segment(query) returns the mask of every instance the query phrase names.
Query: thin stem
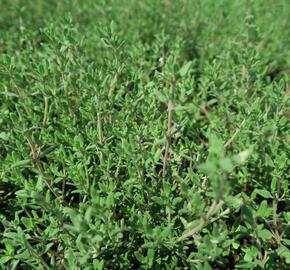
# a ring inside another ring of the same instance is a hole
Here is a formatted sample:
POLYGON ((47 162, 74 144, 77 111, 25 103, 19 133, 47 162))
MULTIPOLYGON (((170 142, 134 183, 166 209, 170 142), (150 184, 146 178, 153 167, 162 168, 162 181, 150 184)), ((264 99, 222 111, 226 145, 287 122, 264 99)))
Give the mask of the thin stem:
POLYGON ((42 125, 45 127, 47 123, 48 108, 48 98, 46 97, 44 97, 44 113, 42 125))
POLYGON ((172 132, 172 112, 174 108, 174 105, 171 99, 168 102, 168 121, 167 136, 167 140, 165 149, 165 153, 163 163, 163 169, 162 174, 163 178, 165 178, 167 174, 167 168, 168 164, 169 152, 171 142, 172 132))
POLYGON ((102 121, 100 113, 97 114, 98 126, 98 130, 99 140, 99 144, 101 144, 102 146, 103 142, 103 138, 102 125, 102 121))
POLYGON ((246 122, 246 119, 244 119, 239 126, 240 127, 237 127, 234 133, 230 139, 225 143, 224 147, 227 148, 234 140, 239 133, 246 122))
POLYGON ((42 257, 43 256, 38 255, 36 251, 34 249, 30 244, 27 239, 25 239, 25 243, 24 243, 32 255, 41 263, 44 268, 49 270, 51 269, 50 267, 45 261, 42 257))

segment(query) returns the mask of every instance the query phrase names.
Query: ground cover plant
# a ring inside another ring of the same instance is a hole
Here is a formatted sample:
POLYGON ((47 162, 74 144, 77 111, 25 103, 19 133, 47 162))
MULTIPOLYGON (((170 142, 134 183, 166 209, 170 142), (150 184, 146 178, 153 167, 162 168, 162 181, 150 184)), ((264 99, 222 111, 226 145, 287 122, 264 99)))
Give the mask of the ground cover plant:
POLYGON ((0 0, 0 269, 272 269, 289 269, 290 258, 289 245, 289 195, 287 174, 289 170, 289 142, 290 6, 287 0, 247 1, 189 1, 185 0, 137 1, 130 0, 110 1, 76 0, 69 1, 41 0, 0 0))

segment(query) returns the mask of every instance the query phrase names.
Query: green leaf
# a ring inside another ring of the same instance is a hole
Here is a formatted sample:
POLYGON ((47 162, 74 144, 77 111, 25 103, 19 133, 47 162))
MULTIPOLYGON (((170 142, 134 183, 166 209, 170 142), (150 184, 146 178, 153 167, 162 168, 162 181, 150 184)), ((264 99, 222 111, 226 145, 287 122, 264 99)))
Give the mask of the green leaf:
POLYGON ((209 137, 209 153, 215 154, 215 155, 219 157, 219 156, 223 156, 224 152, 224 146, 222 140, 221 140, 214 134, 210 134, 209 137))
POLYGON ((225 202, 228 203, 226 204, 235 209, 236 209, 241 206, 243 202, 241 198, 240 199, 239 195, 235 196, 228 196, 225 198, 225 202))
POLYGON ((14 247, 8 243, 5 243, 5 247, 7 251, 7 252, 9 255, 13 255, 14 251, 14 247))
POLYGON ((180 75, 182 76, 180 77, 183 77, 187 74, 190 69, 192 65, 192 61, 190 61, 186 63, 179 71, 180 75))
POLYGON ((148 267, 152 267, 154 259, 154 253, 155 255, 154 249, 150 248, 147 250, 147 257, 148 267))
POLYGON ((164 95, 164 94, 157 90, 154 90, 154 93, 155 95, 159 100, 160 101, 163 103, 167 103, 168 98, 164 95))
POLYGON ((250 148, 245 150, 234 156, 233 159, 238 165, 245 163, 245 162, 249 157, 252 153, 253 152, 253 148, 252 147, 250 148))
POLYGON ((0 94, 4 95, 8 97, 18 97, 20 96, 12 92, 4 91, 2 92, 1 90, 0 94))
POLYGON ((170 195, 171 187, 169 183, 167 181, 163 180, 163 191, 165 196, 169 196, 170 195))
POLYGON ((233 242, 232 245, 234 249, 238 249, 240 247, 240 243, 236 242, 233 242))
POLYGON ((5 255, 7 256, 2 256, 0 259, 0 264, 2 264, 2 265, 6 263, 10 260, 12 259, 12 257, 5 255))
POLYGON ((104 268, 104 260, 100 260, 102 261, 96 259, 95 258, 93 262, 94 268, 94 269, 99 270, 103 270, 104 268))
POLYGON ((76 258, 71 248, 69 248, 66 253, 66 256, 70 267, 74 269, 75 269, 76 265, 77 265, 76 258))
POLYGON ((19 190, 15 192, 15 195, 20 198, 27 198, 28 196, 27 190, 22 189, 24 190, 19 190))
POLYGON ((33 223, 31 218, 23 217, 22 216, 21 220, 23 224, 24 224, 27 229, 32 229, 33 227, 33 223))
POLYGON ((17 268, 20 261, 18 258, 17 260, 13 260, 11 263, 11 270, 15 270, 17 268))
POLYGON ((262 189, 255 189, 254 192, 259 195, 262 196, 262 197, 267 199, 272 198, 272 196, 270 192, 266 190, 262 189))
POLYGON ((265 229, 261 229, 263 230, 258 230, 258 236, 265 240, 268 240, 272 238, 272 234, 269 230, 265 229))
POLYGON ((232 162, 230 158, 224 158, 220 160, 220 166, 225 172, 229 173, 233 170, 233 166, 234 167, 232 162))
POLYGON ((154 158, 154 162, 158 162, 160 160, 161 154, 161 149, 157 149, 157 150, 154 155, 153 160, 154 158))
POLYGON ((217 167, 213 162, 209 162, 208 160, 208 162, 201 164, 198 166, 199 170, 200 170, 207 174, 212 174, 216 172, 217 171, 217 167))
POLYGON ((136 257, 139 262, 144 263, 145 262, 145 258, 144 257, 141 253, 137 252, 134 252, 135 257, 136 257))
POLYGON ((255 262, 246 262, 242 261, 242 262, 237 263, 235 267, 239 269, 254 269, 257 265, 257 263, 255 262))
POLYGON ((258 256, 259 252, 255 246, 252 246, 245 248, 245 253, 244 260, 248 262, 252 261, 253 260, 258 256))
POLYGON ((5 132, 0 132, 0 140, 8 141, 10 136, 10 134, 5 132))
POLYGON ((277 183, 277 177, 274 176, 272 179, 271 184, 271 192, 274 193, 272 192, 276 191, 277 183))
POLYGON ((54 145, 50 146, 46 148, 41 152, 40 157, 43 157, 59 148, 59 145, 54 145))
POLYGON ((50 249, 54 244, 55 243, 49 243, 45 245, 45 248, 44 253, 48 252, 50 249))
POLYGON ((256 212, 256 216, 259 217, 266 217, 270 216, 272 211, 271 212, 271 208, 270 210, 267 205, 267 201, 265 200, 263 200, 260 205, 257 211, 256 212))
POLYGON ((14 163, 11 167, 11 169, 18 167, 27 167, 27 165, 31 165, 31 160, 29 159, 25 159, 27 160, 21 160, 14 163))
POLYGON ((151 199, 155 202, 160 205, 164 205, 164 202, 162 198, 155 196, 154 195, 151 199))
POLYGON ((289 249, 285 246, 284 245, 280 245, 278 249, 276 249, 276 253, 277 252, 279 256, 284 257, 286 259, 287 263, 290 263, 290 253, 289 249))

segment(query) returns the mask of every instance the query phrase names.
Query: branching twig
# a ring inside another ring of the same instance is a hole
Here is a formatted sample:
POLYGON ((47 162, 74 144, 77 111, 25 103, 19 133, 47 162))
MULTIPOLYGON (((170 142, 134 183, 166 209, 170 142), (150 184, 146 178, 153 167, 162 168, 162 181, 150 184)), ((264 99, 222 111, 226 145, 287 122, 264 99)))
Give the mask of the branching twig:
MULTIPOLYGON (((39 159, 39 156, 36 149, 35 145, 32 141, 31 138, 28 137, 27 140, 31 150, 32 156, 32 160, 38 169, 39 172, 45 182, 45 183, 54 196, 58 199, 59 199, 59 197, 53 189, 51 183, 50 183, 46 180, 46 176, 43 168, 39 159)), ((60 200, 61 204, 68 206, 66 202, 64 200, 60 200)))
POLYGON ((205 217, 205 218, 202 219, 199 225, 192 229, 188 232, 182 235, 178 240, 178 242, 182 241, 188 238, 193 236, 203 228, 209 223, 212 216, 213 216, 220 210, 224 203, 221 199, 220 201, 214 201, 205 217))

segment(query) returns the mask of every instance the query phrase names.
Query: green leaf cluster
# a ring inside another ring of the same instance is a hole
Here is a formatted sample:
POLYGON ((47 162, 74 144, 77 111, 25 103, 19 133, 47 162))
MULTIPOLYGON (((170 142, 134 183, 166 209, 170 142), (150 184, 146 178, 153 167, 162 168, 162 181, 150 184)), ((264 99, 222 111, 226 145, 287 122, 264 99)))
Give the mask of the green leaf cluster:
POLYGON ((79 0, 68 1, 44 0, 1 0, 0 6, 0 269, 194 269, 199 270, 222 269, 289 269, 290 258, 289 221, 289 130, 290 10, 289 1, 248 1, 180 0, 109 1, 79 0))

